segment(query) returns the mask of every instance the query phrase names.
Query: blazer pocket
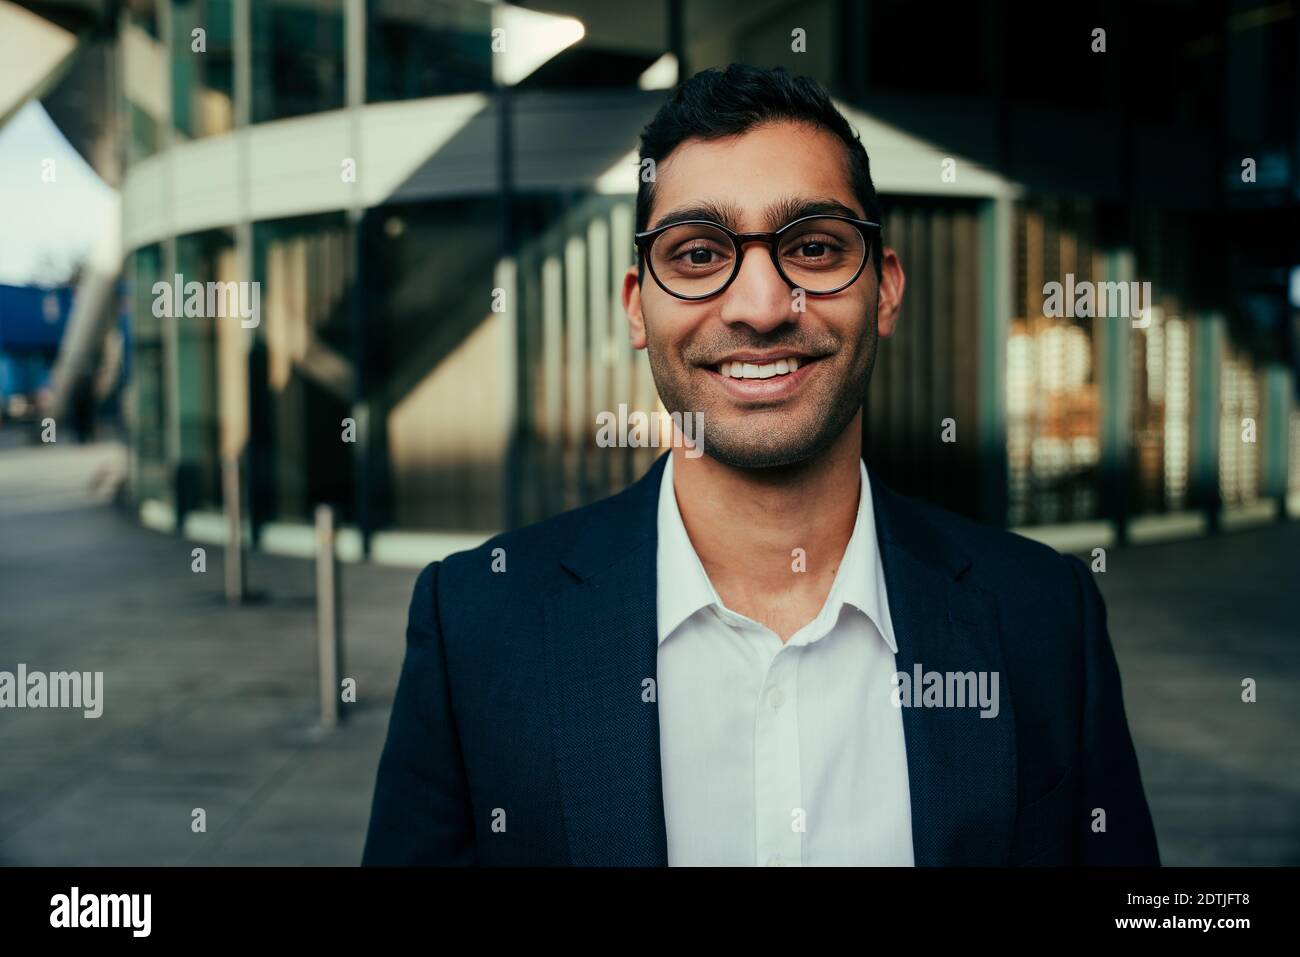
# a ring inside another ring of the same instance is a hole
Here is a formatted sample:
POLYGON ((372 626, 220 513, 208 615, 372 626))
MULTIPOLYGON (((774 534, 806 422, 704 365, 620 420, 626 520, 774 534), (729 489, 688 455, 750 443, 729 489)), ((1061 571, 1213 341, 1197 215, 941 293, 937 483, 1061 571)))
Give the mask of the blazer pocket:
POLYGON ((1014 852, 1010 862, 1014 865, 1057 866, 1069 864, 1071 840, 1077 829, 1071 818, 1077 774, 1072 767, 1047 793, 1019 808, 1015 829, 1014 852))

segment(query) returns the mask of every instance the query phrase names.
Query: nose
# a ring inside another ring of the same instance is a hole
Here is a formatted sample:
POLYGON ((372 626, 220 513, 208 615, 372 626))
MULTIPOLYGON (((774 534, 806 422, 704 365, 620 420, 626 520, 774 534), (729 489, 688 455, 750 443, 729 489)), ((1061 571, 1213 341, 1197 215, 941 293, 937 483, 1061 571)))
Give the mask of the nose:
POLYGON ((773 264, 767 247, 762 242, 754 241, 746 245, 739 273, 724 295, 720 313, 721 320, 729 324, 746 324, 759 333, 765 333, 794 320, 793 297, 794 290, 783 280, 773 264))

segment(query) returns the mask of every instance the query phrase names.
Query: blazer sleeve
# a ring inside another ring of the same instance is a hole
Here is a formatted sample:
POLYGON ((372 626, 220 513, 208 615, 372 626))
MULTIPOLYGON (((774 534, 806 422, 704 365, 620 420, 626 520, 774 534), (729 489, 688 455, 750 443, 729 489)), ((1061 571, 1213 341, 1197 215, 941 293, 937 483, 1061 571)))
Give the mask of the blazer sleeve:
POLYGON ((449 682, 437 607, 438 562, 425 567, 417 579, 409 611, 405 656, 393 704, 386 742, 380 759, 368 831, 362 861, 363 866, 468 865, 477 863, 467 780, 450 701, 449 682))
POLYGON ((1068 558, 1082 599, 1084 638, 1083 661, 1085 683, 1081 732, 1082 768, 1079 849, 1080 866, 1158 866, 1160 862, 1152 819, 1142 785, 1136 756, 1125 715, 1119 670, 1108 633, 1104 602, 1088 567, 1076 557, 1068 558), (1105 831, 1094 831, 1095 808, 1105 811, 1105 831))

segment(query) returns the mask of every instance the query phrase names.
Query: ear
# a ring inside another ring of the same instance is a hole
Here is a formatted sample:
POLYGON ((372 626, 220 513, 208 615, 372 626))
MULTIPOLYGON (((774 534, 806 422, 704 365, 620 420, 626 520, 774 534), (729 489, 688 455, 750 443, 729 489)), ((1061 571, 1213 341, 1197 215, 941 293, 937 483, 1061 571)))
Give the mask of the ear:
POLYGON ((905 274, 899 258, 892 248, 881 246, 881 275, 878 292, 877 326, 879 336, 888 337, 893 333, 899 314, 906 281, 905 274))
POLYGON ((642 311, 641 288, 636 265, 631 265, 625 274, 622 292, 622 301, 628 320, 629 340, 632 347, 639 350, 647 347, 644 316, 642 311))

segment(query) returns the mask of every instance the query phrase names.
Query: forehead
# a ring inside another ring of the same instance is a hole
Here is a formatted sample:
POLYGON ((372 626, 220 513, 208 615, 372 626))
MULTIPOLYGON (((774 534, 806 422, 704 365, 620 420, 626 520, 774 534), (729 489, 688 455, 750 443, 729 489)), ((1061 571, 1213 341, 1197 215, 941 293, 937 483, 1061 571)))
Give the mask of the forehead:
POLYGON ((836 200, 863 216, 849 177, 847 148, 838 137, 826 130, 808 123, 781 121, 756 127, 736 136, 707 140, 694 137, 683 142, 657 167, 653 203, 647 224, 651 225, 672 210, 705 202, 738 210, 740 230, 763 230, 779 228, 784 222, 769 221, 792 196, 812 200, 836 200))

